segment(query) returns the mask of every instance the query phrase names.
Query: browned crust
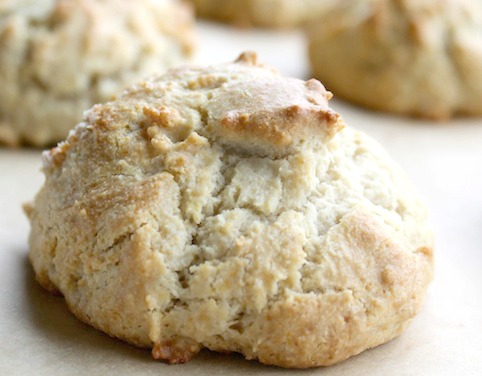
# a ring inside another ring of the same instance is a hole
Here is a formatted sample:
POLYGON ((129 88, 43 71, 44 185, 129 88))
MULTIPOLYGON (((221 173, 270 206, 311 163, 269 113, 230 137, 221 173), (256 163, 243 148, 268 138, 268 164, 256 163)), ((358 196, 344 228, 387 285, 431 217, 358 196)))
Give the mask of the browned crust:
POLYGON ((243 63, 254 66, 259 66, 258 58, 256 53, 252 51, 244 51, 246 52, 241 53, 239 57, 235 60, 235 63, 243 63))
POLYGON ((156 360, 161 360, 166 362, 170 364, 180 364, 188 362, 200 351, 201 345, 191 340, 177 338, 154 344, 152 351, 152 357, 156 360))

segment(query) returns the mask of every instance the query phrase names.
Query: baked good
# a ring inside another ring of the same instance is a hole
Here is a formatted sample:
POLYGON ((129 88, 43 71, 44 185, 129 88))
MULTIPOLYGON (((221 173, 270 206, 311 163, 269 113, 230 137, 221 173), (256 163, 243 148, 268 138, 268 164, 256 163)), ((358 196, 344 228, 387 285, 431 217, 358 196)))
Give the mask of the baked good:
POLYGON ((97 103, 109 100, 120 90, 152 73, 164 70, 173 65, 185 60, 190 54, 193 46, 192 16, 190 8, 174 0, 142 0, 136 1, 110 0, 2 0, 0 4, 0 94, 0 143, 12 145, 27 144, 38 146, 53 144, 65 138, 70 130, 82 119, 82 112, 97 103))
POLYGON ((195 5, 198 15, 204 17, 234 24, 238 26, 249 26, 251 25, 270 28, 288 28, 307 24, 323 12, 330 6, 341 0, 191 0, 195 5))
POLYGON ((436 119, 445 119, 458 115, 482 115, 482 2, 475 0, 365 0, 346 2, 330 9, 309 32, 310 44, 309 50, 314 75, 338 96, 373 109, 436 119))
POLYGON ((426 222, 426 210, 403 173, 376 142, 359 132, 345 127, 341 117, 327 106, 331 96, 317 80, 304 81, 279 76, 274 70, 257 63, 254 55, 246 53, 234 63, 217 66, 179 68, 131 87, 111 102, 94 106, 65 142, 44 154, 45 184, 27 211, 31 222, 30 258, 39 282, 48 289, 61 291, 74 315, 104 332, 139 346, 152 348, 153 357, 173 363, 185 362, 203 347, 216 351, 242 353, 246 358, 284 367, 308 367, 333 364, 398 336, 418 311, 432 274, 432 237, 426 222))

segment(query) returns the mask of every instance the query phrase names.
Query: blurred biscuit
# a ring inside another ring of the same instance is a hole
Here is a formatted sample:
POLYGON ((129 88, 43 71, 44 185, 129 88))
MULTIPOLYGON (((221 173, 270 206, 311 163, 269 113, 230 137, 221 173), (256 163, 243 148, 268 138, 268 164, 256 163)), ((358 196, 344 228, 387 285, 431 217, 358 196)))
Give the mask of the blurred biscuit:
POLYGON ((310 44, 309 51, 314 75, 321 80, 338 96, 370 108, 401 114, 418 116, 436 119, 445 119, 458 115, 482 115, 482 2, 474 0, 364 0, 345 2, 327 12, 309 32, 310 44))
POLYGON ((37 1, 19 0, 0 1, 0 143, 13 145, 26 144, 41 146, 52 144, 65 138, 70 130, 80 121, 83 112, 94 104, 108 100, 126 86, 154 72, 161 71, 185 59, 190 55, 193 44, 192 17, 190 9, 178 2, 169 0, 147 0, 133 1, 111 0, 41 0, 37 1))
POLYGON ((248 26, 252 25, 256 26, 272 28, 284 28, 298 26, 306 24, 318 16, 330 6, 340 0, 191 0, 195 5, 197 12, 200 16, 234 24, 238 26, 248 26))

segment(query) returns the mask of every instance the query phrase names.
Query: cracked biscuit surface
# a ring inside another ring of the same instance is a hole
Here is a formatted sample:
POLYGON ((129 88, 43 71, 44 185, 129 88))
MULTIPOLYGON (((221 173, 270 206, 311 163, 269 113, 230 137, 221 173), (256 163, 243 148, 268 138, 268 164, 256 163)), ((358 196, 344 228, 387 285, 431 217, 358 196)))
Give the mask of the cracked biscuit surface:
POLYGON ((208 67, 183 67, 132 86, 111 102, 94 106, 66 140, 44 155, 45 184, 27 211, 31 222, 30 258, 39 282, 51 291, 61 291, 74 315, 104 332, 139 346, 152 348, 153 357, 173 363, 186 362, 203 347, 216 351, 242 353, 246 358, 277 366, 301 368, 332 364, 390 340, 400 334, 418 311, 432 274, 432 236, 426 222, 426 211, 404 174, 377 143, 363 134, 344 126, 341 117, 327 106, 331 96, 317 80, 304 81, 281 77, 277 72, 256 62, 255 55, 244 54, 234 63, 208 67))
POLYGON ((324 14, 309 32, 310 44, 309 51, 314 75, 338 96, 370 108, 401 114, 443 120, 459 115, 482 116, 482 3, 478 0, 364 0, 343 2, 324 14))
POLYGON ((53 144, 65 138, 70 130, 82 119, 82 112, 97 103, 112 99, 113 95, 127 86, 153 73, 167 68, 184 60, 190 55, 193 44, 192 15, 189 8, 175 0, 146 0, 134 1, 112 0, 1 0, 0 8, 0 143, 11 145, 27 144, 37 146, 53 144))

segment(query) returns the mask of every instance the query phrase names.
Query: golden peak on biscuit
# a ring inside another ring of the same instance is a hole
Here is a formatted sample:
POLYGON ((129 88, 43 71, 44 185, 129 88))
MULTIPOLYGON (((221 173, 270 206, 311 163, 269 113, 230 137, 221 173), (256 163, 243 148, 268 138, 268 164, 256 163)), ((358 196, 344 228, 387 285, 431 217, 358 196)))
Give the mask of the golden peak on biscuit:
POLYGON ((247 51, 242 53, 241 53, 239 57, 234 61, 237 63, 245 63, 256 66, 256 65, 260 64, 258 62, 258 58, 256 53, 252 51, 247 51))
MULTIPOLYGON (((335 135, 343 126, 343 122, 338 114, 329 108, 328 101, 332 96, 319 81, 313 79, 306 82, 298 79, 281 77, 278 72, 257 62, 256 53, 244 53, 233 63, 210 67, 185 67, 175 69, 162 76, 155 76, 128 89, 112 102, 95 106, 87 113, 83 124, 73 133, 95 132, 98 142, 112 143, 134 132, 140 133, 150 141, 153 147, 161 151, 195 134, 200 135, 221 146, 230 148, 244 154, 279 157, 299 152, 303 148, 317 148, 335 135)), ((50 152, 55 160, 63 160, 56 155, 66 149, 64 145, 50 152)))

